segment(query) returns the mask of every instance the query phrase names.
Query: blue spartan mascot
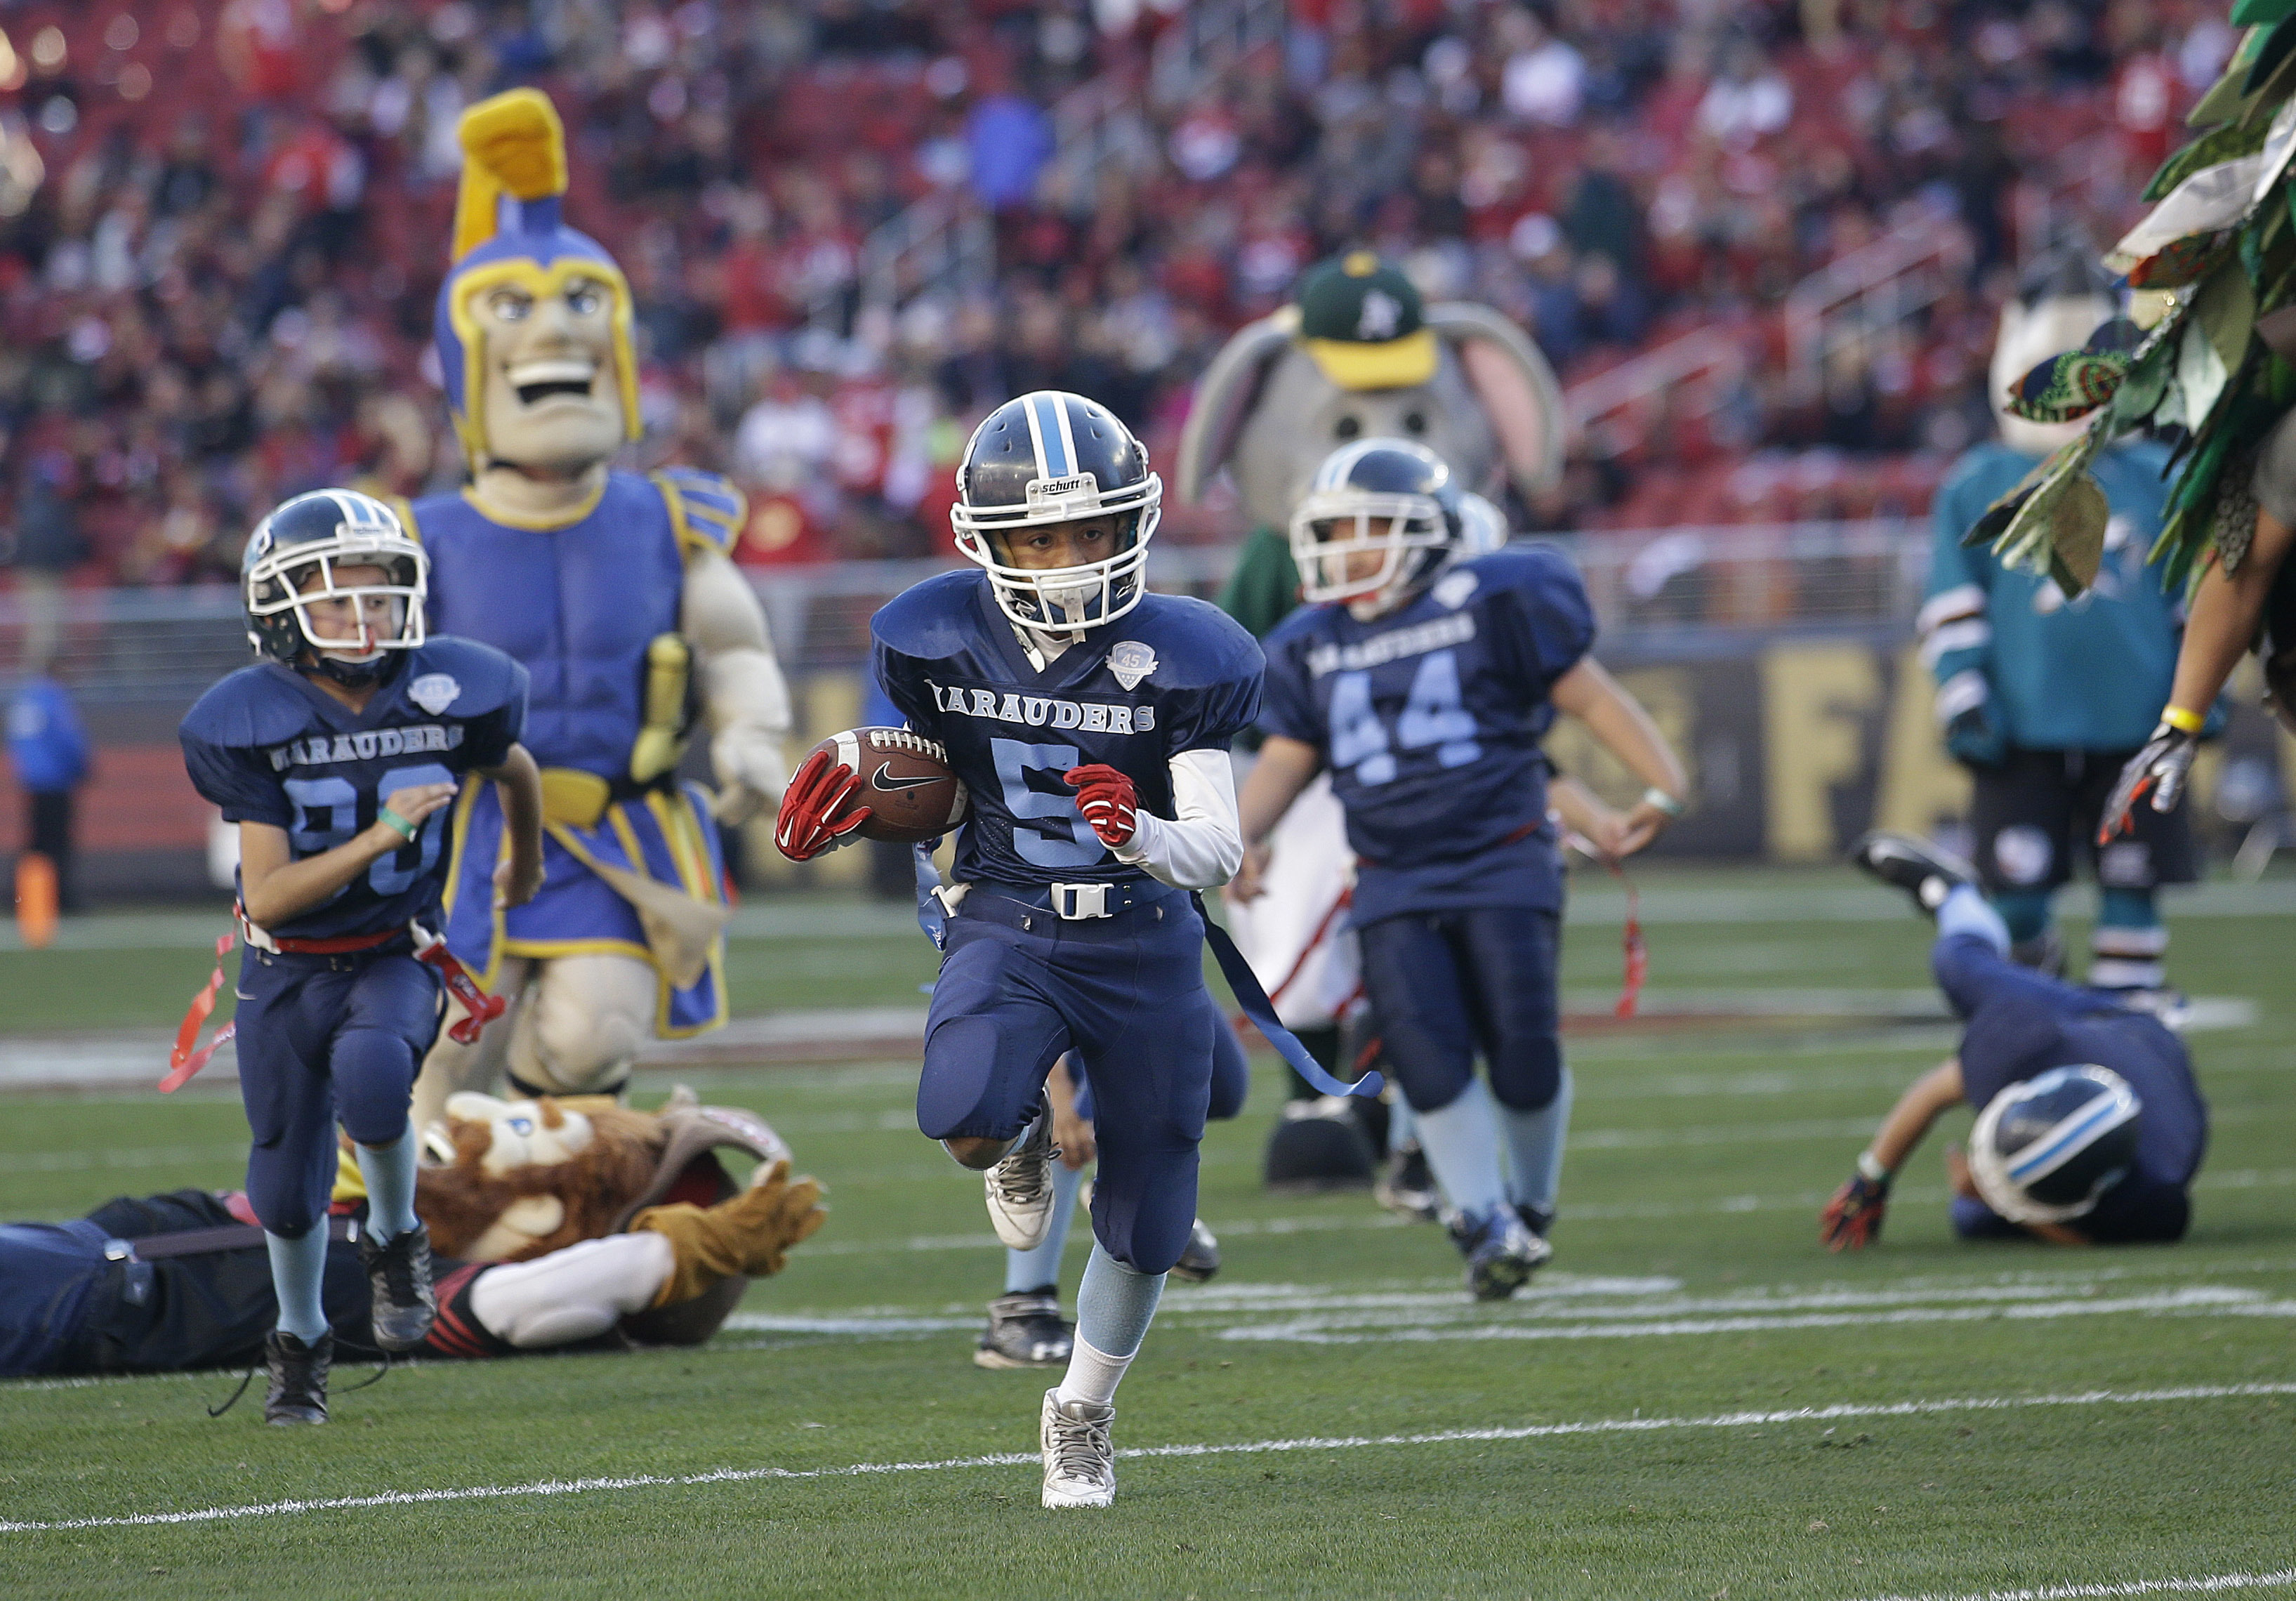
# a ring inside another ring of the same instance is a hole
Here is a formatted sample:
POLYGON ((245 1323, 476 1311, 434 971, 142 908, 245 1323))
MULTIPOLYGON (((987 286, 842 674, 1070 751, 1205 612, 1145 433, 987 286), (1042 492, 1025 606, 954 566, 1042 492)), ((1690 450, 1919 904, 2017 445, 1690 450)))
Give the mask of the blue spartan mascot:
POLYGON ((2076 855, 2093 855, 2100 891, 2088 982, 2161 1000, 2168 932, 2154 906, 2156 886, 2193 880, 2195 852, 2184 810, 2136 809, 2134 831, 2094 851, 2100 810, 2125 761, 2146 742, 2167 700, 2182 630, 2182 608, 2146 559, 2162 523, 2167 448, 2146 441, 2104 449, 2090 466, 2112 508, 2102 564, 2093 587, 2070 602, 2049 576, 2008 567, 1989 548, 1964 546, 1963 534, 1986 509, 2085 425, 2030 423, 2002 409, 2011 383, 2050 353, 2079 347, 2114 310, 2109 286, 2084 254, 2065 249, 2046 257, 2004 309, 1990 380, 2002 436, 1965 454, 1935 500, 1932 561, 1925 603, 1918 619, 1922 653, 1938 681, 1936 709, 1948 750, 1972 771, 1973 854, 1982 888, 2009 925, 2018 960, 2054 973, 2064 965, 2061 941, 2051 920, 2054 892, 2070 877, 2076 855))
POLYGON ((1851 861, 1880 880, 1906 891, 1938 924, 1931 966, 1939 986, 1966 1028, 1957 1054, 1909 1085, 1821 1216, 1821 1241, 1835 1251, 1860 1249, 1879 1236, 1892 1179, 1939 1114, 1964 1101, 1978 1114, 1967 1154, 1948 1151, 1953 1227, 1964 1239, 2034 1238, 2065 1245, 2176 1242, 2187 1232, 2191 1187, 2206 1152, 2209 1116, 2183 1043, 2157 1017, 2103 993, 2030 971, 2009 960, 2008 927, 1978 891, 1968 866, 1909 837, 1877 832, 1852 847, 1851 861))
POLYGON ((499 647, 527 665, 533 680, 525 741, 542 767, 547 830, 546 882, 532 903, 505 914, 494 906, 487 881, 502 839, 502 817, 490 794, 474 790, 458 809, 445 932, 487 986, 517 1001, 513 1022, 463 1047, 442 1036, 417 1087, 416 1126, 428 1127, 456 1090, 485 1087, 503 1069, 523 1094, 620 1093, 643 1042, 718 1027, 727 1015, 721 967, 726 907, 718 823, 736 824, 775 803, 786 779, 780 742, 789 727, 789 700, 756 598, 726 554, 746 517, 742 495, 721 478, 675 469, 645 476, 610 470, 612 454, 640 433, 630 292, 622 274, 599 244, 563 225, 559 209, 567 181, 563 133, 549 100, 521 89, 473 105, 460 124, 466 159, 455 223, 455 263, 437 298, 436 341, 452 414, 472 470, 468 489, 413 505, 408 521, 430 554, 432 625, 499 647), (706 718, 720 790, 716 800, 676 776, 691 730, 706 718))

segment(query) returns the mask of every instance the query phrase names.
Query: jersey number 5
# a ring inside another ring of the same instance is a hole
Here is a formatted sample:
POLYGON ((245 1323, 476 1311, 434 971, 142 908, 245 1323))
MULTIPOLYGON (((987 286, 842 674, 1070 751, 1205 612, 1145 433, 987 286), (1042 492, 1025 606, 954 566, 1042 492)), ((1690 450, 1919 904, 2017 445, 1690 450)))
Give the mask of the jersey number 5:
MULTIPOLYGON (((288 832, 293 854, 299 860, 348 842, 359 832, 359 795, 349 781, 340 776, 287 780, 283 786, 297 812, 288 832)), ((375 859, 367 873, 367 882, 374 895, 386 899, 400 894, 435 866, 441 850, 448 807, 442 807, 423 821, 414 842, 375 859), (411 850, 418 854, 413 866, 398 865, 411 850)), ((427 763, 389 770, 379 779, 373 806, 378 812, 387 796, 406 787, 433 784, 455 784, 455 776, 439 764, 427 763)))
POLYGON ((1108 851, 1085 822, 1073 792, 1065 786, 1061 776, 1081 763, 1077 747, 1065 744, 1040 744, 996 737, 989 742, 1005 808, 1013 821, 1012 843, 1022 860, 1043 868, 1076 868, 1096 865, 1105 859, 1108 851), (1053 791, 1032 788, 1026 778, 1030 771, 1049 775, 1053 791), (1042 827, 1027 826, 1031 820, 1041 821, 1042 827))
POLYGON ((1384 784, 1397 777, 1396 751, 1435 747, 1437 766, 1447 769, 1470 764, 1482 755, 1473 716, 1464 706, 1455 651, 1436 651, 1421 659, 1392 737, 1374 708, 1368 670, 1341 673, 1333 681, 1329 712, 1332 768, 1353 769, 1354 782, 1368 788, 1384 784))

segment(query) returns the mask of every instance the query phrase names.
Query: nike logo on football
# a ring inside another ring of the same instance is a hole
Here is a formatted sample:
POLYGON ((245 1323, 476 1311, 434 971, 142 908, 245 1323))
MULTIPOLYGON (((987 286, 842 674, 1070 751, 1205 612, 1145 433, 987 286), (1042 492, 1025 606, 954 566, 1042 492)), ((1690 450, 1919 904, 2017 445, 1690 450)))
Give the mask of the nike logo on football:
POLYGON ((881 763, 871 779, 872 787, 879 791, 892 792, 922 786, 941 781, 934 776, 929 775, 906 778, 890 778, 890 762, 881 763))

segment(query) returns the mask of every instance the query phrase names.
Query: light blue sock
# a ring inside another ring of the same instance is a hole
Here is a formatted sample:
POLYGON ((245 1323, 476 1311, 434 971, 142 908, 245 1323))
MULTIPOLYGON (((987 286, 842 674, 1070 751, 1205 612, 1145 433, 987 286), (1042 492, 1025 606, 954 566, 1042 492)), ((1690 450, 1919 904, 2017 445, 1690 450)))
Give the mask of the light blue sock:
POLYGON ((1474 1076, 1460 1096, 1439 1111, 1417 1112, 1418 1137, 1446 1201, 1462 1213, 1480 1216, 1505 1203, 1495 1105, 1481 1079, 1474 1076))
POLYGON ((1052 1174, 1053 1200, 1050 1227, 1045 1240, 1037 1247, 1028 1251, 1008 1250, 1004 1293, 1010 1294, 1058 1284, 1061 1265, 1084 1174, 1082 1168, 1072 1170, 1055 1159, 1052 1174))
POLYGON ((1390 1106, 1387 1144, 1388 1154, 1392 1155, 1418 1142, 1417 1117, 1406 1099, 1398 1091, 1390 1106))
POLYGON ((310 1344, 330 1331, 322 1303, 322 1289, 329 1238, 324 1216, 299 1239, 290 1240, 266 1230, 265 1238, 279 1311, 277 1327, 310 1344))
POLYGON ((1964 933, 1979 935, 2005 956, 2012 942, 2006 923, 1973 885, 1961 884, 1950 891, 1936 912, 1937 930, 1939 940, 1964 933))
POLYGON ((1100 1351, 1112 1357, 1128 1358, 1137 1351, 1156 1311, 1167 1276, 1144 1274, 1118 1262, 1095 1240, 1078 1293, 1078 1334, 1100 1351))
POLYGON ((1078 1325, 1070 1366, 1056 1392, 1062 1403, 1111 1404, 1120 1378, 1139 1350, 1160 1298, 1166 1275, 1145 1275, 1119 1264, 1095 1241, 1078 1293, 1078 1325))
POLYGON ((1551 1214, 1555 1207, 1573 1090, 1572 1077, 1567 1066, 1562 1069, 1557 1094, 1548 1106, 1534 1111, 1520 1111, 1499 1102, 1496 1105, 1500 1130, 1507 1146, 1509 1200, 1551 1214))
POLYGON ((354 1142, 357 1162, 368 1193, 367 1230, 380 1243, 414 1227, 418 1221, 414 1209, 415 1180, 419 1146, 410 1128, 390 1145, 374 1148, 354 1142))

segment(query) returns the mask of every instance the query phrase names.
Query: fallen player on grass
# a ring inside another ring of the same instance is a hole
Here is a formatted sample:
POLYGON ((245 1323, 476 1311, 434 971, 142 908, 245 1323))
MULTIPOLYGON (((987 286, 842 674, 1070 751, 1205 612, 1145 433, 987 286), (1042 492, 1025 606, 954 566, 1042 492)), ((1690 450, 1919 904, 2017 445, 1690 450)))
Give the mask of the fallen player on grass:
POLYGON ((1979 1114, 1968 1150, 1948 1149, 1954 1227, 1964 1239, 2035 1237, 2062 1245, 2177 1241, 2189 1226, 2189 1190, 2207 1145, 2208 1116, 2182 1042, 2156 1018, 2099 990, 2074 985, 2012 963, 2007 926, 1976 889, 1971 870, 1928 845, 1903 836, 1875 833, 1853 846, 1851 860, 1874 876, 1907 891, 1939 926, 1931 963, 1939 985, 1966 1025, 1959 1053, 1909 1086, 1821 1217, 1821 1239, 1833 1251, 1861 1248, 1878 1237, 1892 1178, 1939 1116, 1964 1100, 1979 1114))

